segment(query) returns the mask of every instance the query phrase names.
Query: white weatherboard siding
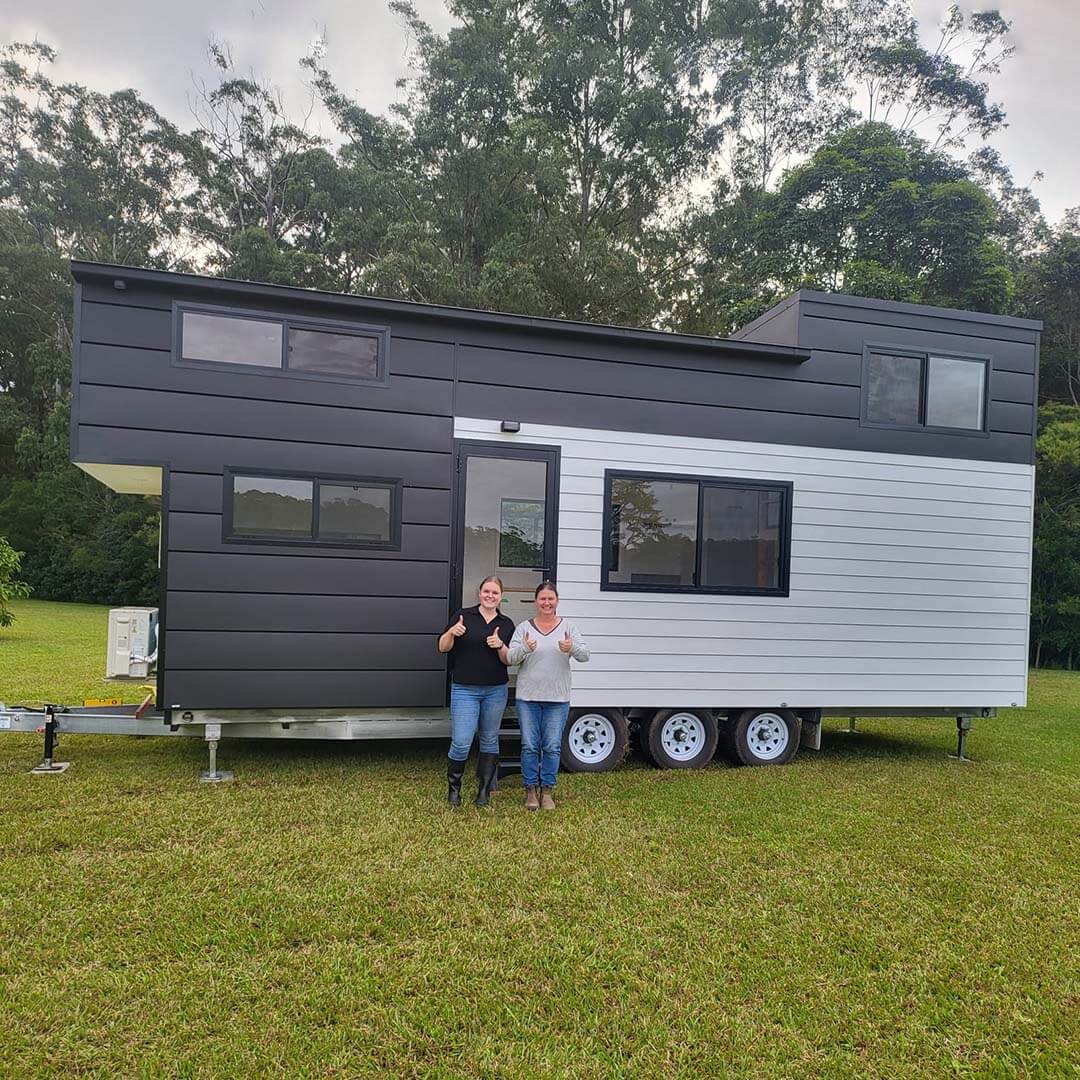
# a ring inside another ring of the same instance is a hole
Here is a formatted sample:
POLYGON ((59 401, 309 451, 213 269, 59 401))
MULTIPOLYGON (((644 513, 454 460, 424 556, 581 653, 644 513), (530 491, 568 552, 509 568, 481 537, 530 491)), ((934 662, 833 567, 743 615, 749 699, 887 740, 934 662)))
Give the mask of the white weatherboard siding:
POLYGON ((558 571, 562 613, 578 621, 593 650, 590 663, 574 666, 573 704, 581 706, 760 706, 884 708, 1009 706, 1026 704, 1034 468, 1029 466, 523 424, 519 435, 500 434, 498 421, 457 418, 455 436, 514 444, 557 445, 561 450, 558 571), (604 592, 600 590, 604 469, 793 481, 790 597, 770 597, 604 592))

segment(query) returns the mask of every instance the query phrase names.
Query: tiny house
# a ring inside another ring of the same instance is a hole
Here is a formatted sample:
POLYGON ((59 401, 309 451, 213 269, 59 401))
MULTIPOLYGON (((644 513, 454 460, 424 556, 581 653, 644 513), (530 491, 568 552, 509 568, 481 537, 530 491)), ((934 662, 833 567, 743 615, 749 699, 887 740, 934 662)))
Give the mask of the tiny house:
POLYGON ((802 291, 726 340, 442 307, 80 262, 71 267, 77 283, 71 440, 73 462, 115 490, 161 497, 161 589, 158 632, 158 700, 170 724, 222 724, 243 733, 346 738, 445 732, 448 677, 435 635, 489 572, 506 582, 505 610, 516 622, 531 613, 533 589, 544 577, 558 580, 562 611, 581 625, 594 659, 576 670, 563 759, 570 768, 605 769, 618 762, 633 728, 659 764, 688 767, 706 763, 722 737, 744 763, 782 762, 815 737, 822 714, 909 713, 969 716, 1026 704, 1038 322, 802 291))

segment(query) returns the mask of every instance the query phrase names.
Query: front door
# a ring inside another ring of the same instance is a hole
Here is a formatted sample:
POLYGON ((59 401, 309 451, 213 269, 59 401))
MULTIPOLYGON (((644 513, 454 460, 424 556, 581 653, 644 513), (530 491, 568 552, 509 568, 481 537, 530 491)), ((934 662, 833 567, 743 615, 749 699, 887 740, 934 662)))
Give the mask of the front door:
POLYGON ((516 624, 534 613, 533 599, 536 586, 546 579, 556 579, 558 449, 460 441, 457 447, 457 474, 455 576, 452 584, 451 607, 476 605, 478 583, 493 574, 502 579, 505 589, 502 609, 516 624))

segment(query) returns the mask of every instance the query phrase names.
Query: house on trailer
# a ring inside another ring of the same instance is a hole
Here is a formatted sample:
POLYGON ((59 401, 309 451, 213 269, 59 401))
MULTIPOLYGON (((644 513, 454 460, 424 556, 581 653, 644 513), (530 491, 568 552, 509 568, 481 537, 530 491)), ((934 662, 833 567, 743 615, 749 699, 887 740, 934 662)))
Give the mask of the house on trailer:
POLYGON ((248 733, 348 737, 445 732, 448 679, 434 640, 454 607, 472 602, 477 581, 494 572, 506 582, 505 610, 516 622, 530 614, 533 589, 544 577, 558 580, 562 611, 582 625, 594 659, 576 671, 564 759, 570 768, 604 769, 619 761, 632 725, 660 764, 703 765, 724 735, 739 761, 780 763, 817 734, 820 715, 916 712, 968 716, 1026 704, 1038 322, 802 291, 726 340, 498 314, 80 262, 76 264, 72 461, 117 491, 160 495, 162 520, 158 700, 172 724, 220 723, 248 733))

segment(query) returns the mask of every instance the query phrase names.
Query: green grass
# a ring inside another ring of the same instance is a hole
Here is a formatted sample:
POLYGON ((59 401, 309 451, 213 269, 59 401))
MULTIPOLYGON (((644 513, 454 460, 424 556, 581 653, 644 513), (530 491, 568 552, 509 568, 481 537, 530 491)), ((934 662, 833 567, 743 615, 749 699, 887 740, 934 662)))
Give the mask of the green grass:
MULTIPOLYGON (((658 772, 634 760, 614 774, 561 777, 555 815, 527 815, 508 784, 489 812, 443 808, 443 746, 430 743, 320 745, 225 743, 222 765, 238 771, 233 786, 199 786, 203 747, 191 740, 73 737, 62 742, 72 770, 60 777, 27 776, 41 749, 32 736, 0 735, 0 1076, 868 1077, 1055 1077, 1080 1075, 1079 675, 1034 673, 1030 709, 974 724, 971 765, 948 760, 954 725, 942 720, 864 721, 854 736, 827 726, 823 752, 802 754, 787 768, 658 772)), ((90 647, 91 666, 69 684, 84 689, 104 650, 74 630, 75 606, 62 611, 68 638, 51 640, 52 662, 14 672, 22 698, 55 697, 53 673, 74 671, 73 651, 90 647)), ((0 658, 33 655, 34 643, 0 635, 0 658)), ((31 634, 38 616, 33 603, 20 605, 21 632, 31 634)))
POLYGON ((0 702, 40 706, 46 701, 65 704, 79 704, 90 698, 120 698, 129 703, 142 702, 153 679, 144 682, 104 680, 109 608, 95 605, 28 600, 10 603, 17 619, 11 627, 0 630, 0 702))

